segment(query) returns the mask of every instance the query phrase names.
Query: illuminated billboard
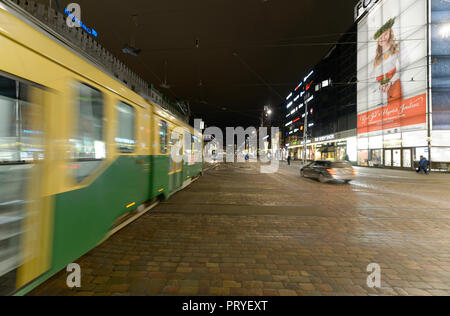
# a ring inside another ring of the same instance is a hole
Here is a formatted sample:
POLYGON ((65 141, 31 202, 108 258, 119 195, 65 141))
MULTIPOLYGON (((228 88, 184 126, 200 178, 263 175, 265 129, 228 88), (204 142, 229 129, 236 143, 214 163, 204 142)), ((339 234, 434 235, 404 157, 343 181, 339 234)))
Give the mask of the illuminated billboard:
POLYGON ((357 70, 358 84, 357 93, 358 133, 359 137, 395 134, 411 131, 427 130, 427 96, 426 92, 427 80, 427 0, 403 0, 399 1, 381 0, 376 3, 367 14, 358 22, 358 37, 357 70))

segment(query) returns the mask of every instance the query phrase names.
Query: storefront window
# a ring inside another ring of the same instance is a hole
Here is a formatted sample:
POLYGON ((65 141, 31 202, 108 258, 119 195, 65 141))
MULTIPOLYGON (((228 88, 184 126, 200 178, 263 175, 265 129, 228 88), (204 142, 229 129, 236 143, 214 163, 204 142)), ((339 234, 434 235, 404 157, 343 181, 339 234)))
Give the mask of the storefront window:
POLYGON ((337 147, 337 160, 343 161, 346 160, 347 153, 346 146, 345 147, 343 146, 339 146, 341 147, 337 147))
POLYGON ((370 150, 369 165, 370 166, 377 167, 382 166, 382 150, 380 149, 376 149, 378 150, 370 150))
POLYGON ((412 157, 411 149, 404 149, 403 152, 403 167, 406 168, 410 168, 412 167, 412 163, 411 159, 412 157))
POLYGON ((431 153, 432 169, 434 170, 443 171, 447 172, 450 171, 450 148, 446 147, 441 147, 439 148, 433 148, 431 149, 431 153))
POLYGON ((369 151, 367 150, 360 150, 358 154, 358 165, 363 166, 368 166, 368 157, 369 151))

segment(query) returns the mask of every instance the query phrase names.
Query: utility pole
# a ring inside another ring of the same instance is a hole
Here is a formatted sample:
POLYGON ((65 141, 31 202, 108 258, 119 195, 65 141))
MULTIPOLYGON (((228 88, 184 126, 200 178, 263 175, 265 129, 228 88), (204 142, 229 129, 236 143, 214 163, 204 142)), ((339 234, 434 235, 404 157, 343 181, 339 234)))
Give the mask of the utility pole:
MULTIPOLYGON (((432 168, 431 162, 432 160, 431 151, 432 146, 431 129, 432 120, 431 113, 431 107, 432 103, 431 94, 431 65, 430 46, 430 42, 431 41, 427 40, 427 132, 428 154, 428 159, 430 166, 430 173, 432 168)), ((430 14, 430 4, 431 3, 427 2, 427 15, 428 19, 427 26, 427 39, 431 39, 430 25, 431 21, 429 20, 431 15, 430 14)))
POLYGON ((305 113, 304 128, 303 143, 304 141, 303 158, 303 164, 306 164, 307 162, 307 157, 306 159, 307 151, 307 138, 308 120, 308 103, 309 102, 305 101, 305 113))

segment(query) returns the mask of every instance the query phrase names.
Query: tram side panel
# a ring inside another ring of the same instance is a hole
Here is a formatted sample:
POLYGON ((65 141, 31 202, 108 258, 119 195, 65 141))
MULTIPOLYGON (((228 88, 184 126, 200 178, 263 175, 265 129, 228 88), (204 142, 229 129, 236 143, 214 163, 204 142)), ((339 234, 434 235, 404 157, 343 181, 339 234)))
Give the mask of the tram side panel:
MULTIPOLYGON (((139 122, 139 108, 133 107, 135 112, 133 128, 136 136, 127 143, 137 142, 131 146, 124 146, 124 139, 119 140, 123 144, 119 144, 117 132, 120 130, 119 109, 117 104, 122 103, 114 96, 108 96, 107 110, 101 120, 113 123, 104 127, 107 140, 106 150, 103 154, 102 145, 94 143, 94 147, 100 147, 100 153, 97 148, 89 148, 90 144, 87 145, 87 150, 97 156, 85 158, 76 157, 69 169, 72 173, 73 189, 55 196, 55 214, 54 263, 57 270, 64 267, 67 263, 75 260, 98 244, 111 229, 116 219, 148 200, 149 182, 149 168, 150 160, 149 149, 140 147, 139 122)), ((106 95, 106 91, 99 87, 99 91, 106 95)))
MULTIPOLYGON (((0 89, 1 109, 14 117, 10 122, 20 122, 16 127, 7 129, 8 133, 0 137, 1 177, 0 190, 5 201, 0 201, 0 214, 11 221, 16 218, 20 234, 3 255, 0 264, 0 281, 11 280, 2 293, 12 293, 15 289, 22 288, 17 294, 24 294, 98 245, 113 225, 116 219, 148 199, 151 160, 150 143, 141 141, 151 130, 151 126, 142 115, 148 115, 142 107, 137 106, 132 93, 127 93, 126 99, 109 92, 119 90, 118 83, 69 51, 65 51, 50 39, 6 12, 0 11, 0 18, 10 30, 7 34, 0 29, 0 77, 6 85, 12 84, 11 94, 7 89, 0 89), (128 119, 119 119, 119 104, 124 101, 134 110, 128 111, 128 119), (37 104, 43 111, 44 119, 40 119, 24 108, 32 108, 37 104), (22 96, 27 87, 33 87, 27 90, 43 90, 43 97, 37 98, 38 93, 27 93, 30 98, 22 96), (31 170, 22 176, 15 176, 7 170, 31 170), (19 182, 9 186, 5 179, 13 177, 19 182), (120 128, 121 120, 128 129, 121 135, 120 128), (44 126, 40 127, 31 122, 43 122, 44 126), (72 71, 76 67, 83 77, 72 71), (39 138, 42 142, 36 144, 35 139, 39 138)), ((9 237, 3 233, 11 228, 2 226, 0 230, 1 237, 9 237)))
POLYGON ((151 180, 151 187, 150 194, 151 198, 162 197, 167 200, 170 196, 169 187, 169 176, 168 178, 170 160, 169 135, 169 121, 166 119, 154 113, 151 121, 152 125, 153 144, 152 145, 151 170, 150 176, 151 180))

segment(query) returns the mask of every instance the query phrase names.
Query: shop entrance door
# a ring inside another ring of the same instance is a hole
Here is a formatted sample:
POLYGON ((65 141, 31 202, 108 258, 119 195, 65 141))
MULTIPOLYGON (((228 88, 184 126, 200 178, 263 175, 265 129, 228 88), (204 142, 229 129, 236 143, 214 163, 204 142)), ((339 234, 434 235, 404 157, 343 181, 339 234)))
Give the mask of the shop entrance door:
POLYGON ((412 149, 403 149, 403 157, 402 155, 403 161, 403 168, 412 168, 412 149))
POLYGON ((392 150, 385 150, 384 152, 385 154, 385 158, 384 160, 385 164, 383 164, 387 167, 391 167, 392 165, 392 150))
POLYGON ((412 156, 413 152, 412 148, 399 148, 395 149, 384 150, 385 161, 384 165, 387 167, 402 168, 409 169, 413 168, 413 158, 412 156))
POLYGON ((397 167, 398 168, 402 167, 402 156, 401 154, 402 150, 400 149, 394 149, 393 152, 393 157, 392 161, 393 163, 393 167, 397 167))

